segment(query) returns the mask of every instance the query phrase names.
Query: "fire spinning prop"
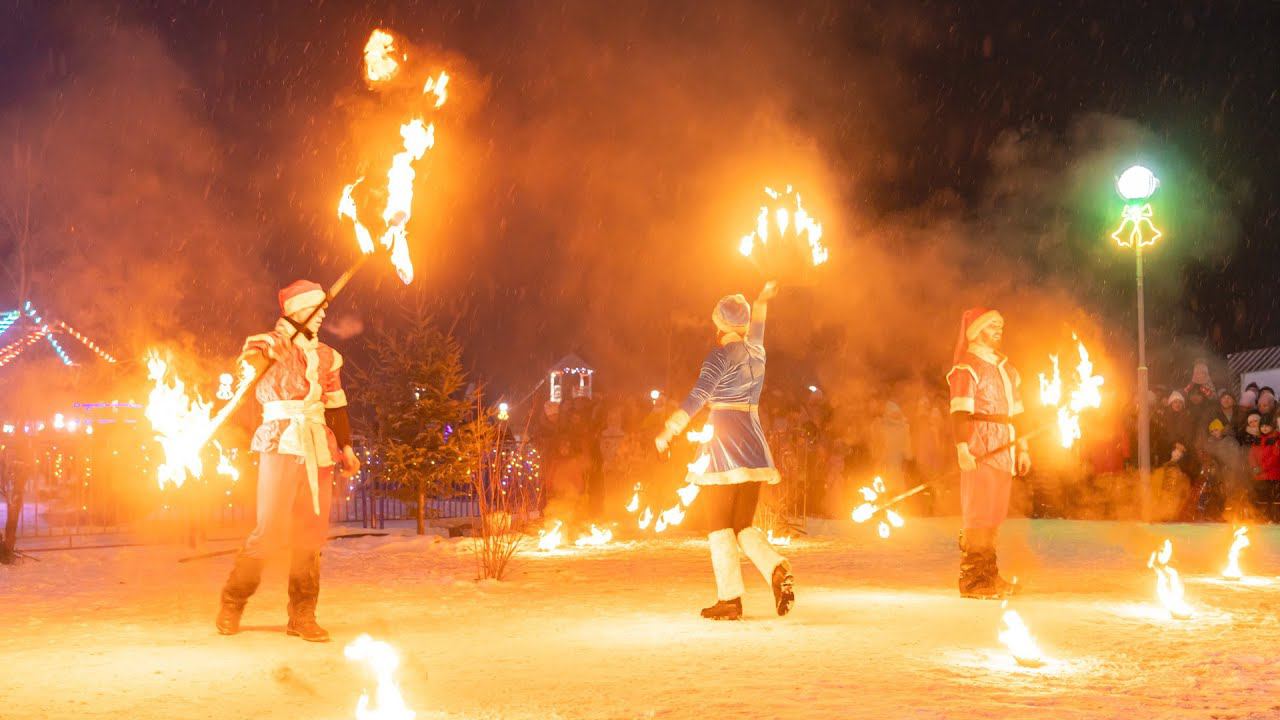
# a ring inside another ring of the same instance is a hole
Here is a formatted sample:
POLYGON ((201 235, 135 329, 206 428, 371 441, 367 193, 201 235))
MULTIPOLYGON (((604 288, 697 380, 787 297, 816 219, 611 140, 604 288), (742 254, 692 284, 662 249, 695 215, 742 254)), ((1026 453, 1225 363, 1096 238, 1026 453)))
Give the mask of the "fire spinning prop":
MULTIPOLYGON (((149 353, 147 361, 149 378, 154 384, 144 413, 152 425, 164 454, 164 460, 157 469, 157 481, 161 489, 171 483, 176 487, 182 487, 188 477, 196 479, 203 475, 205 446, 251 385, 254 370, 247 364, 243 365, 239 384, 229 400, 217 414, 212 413, 213 404, 198 397, 188 395, 185 383, 177 377, 170 378, 169 364, 154 350, 149 353)), ((239 478, 239 472, 231 464, 220 444, 213 441, 219 457, 216 472, 230 476, 233 482, 239 478)))
POLYGON ((1228 563, 1222 572, 1222 577, 1229 580, 1239 580, 1243 579, 1243 573, 1239 564, 1239 558, 1240 552, 1251 544, 1247 534, 1248 528, 1243 526, 1234 531, 1234 540, 1229 550, 1228 563))
MULTIPOLYGON (((256 374, 242 369, 240 381, 228 402, 216 416, 209 418, 204 403, 198 400, 183 401, 182 381, 166 386, 163 381, 166 365, 152 366, 149 360, 154 388, 146 413, 165 452, 165 461, 161 468, 161 478, 175 478, 177 484, 197 465, 199 452, 265 371, 256 374)), ((393 156, 387 175, 386 202, 381 216, 385 226, 378 243, 386 251, 401 280, 406 284, 412 283, 414 271, 407 244, 407 224, 412 215, 413 187, 416 174, 413 166, 435 143, 434 125, 425 123, 421 117, 416 117, 400 127, 403 150, 393 156)), ((316 314, 330 305, 375 252, 376 246, 369 230, 359 219, 354 190, 364 180, 363 176, 345 187, 338 205, 338 217, 352 220, 356 240, 362 255, 330 287, 323 302, 295 327, 291 340, 297 337, 316 314)), ((373 31, 364 51, 367 79, 372 87, 386 82, 398 74, 407 55, 395 50, 394 36, 379 29, 373 31)), ((447 98, 448 74, 442 71, 427 80, 422 93, 434 97, 433 108, 440 108, 447 98)))
POLYGON ((804 209, 800 194, 787 184, 784 192, 780 193, 768 187, 764 189, 767 199, 757 215, 755 231, 741 238, 738 248, 741 255, 750 259, 760 270, 768 269, 770 277, 779 277, 792 274, 784 271, 797 267, 816 267, 826 262, 829 255, 828 250, 822 242, 823 226, 804 209))
POLYGON ((374 675, 376 686, 371 700, 368 692, 362 693, 355 710, 357 720, 414 720, 416 713, 407 706, 394 675, 400 661, 395 649, 386 642, 374 640, 367 634, 362 634, 344 648, 344 654, 349 660, 366 663, 374 675))
POLYGON ((1004 628, 999 631, 998 638, 1008 649, 1018 665, 1030 668, 1038 668, 1044 666, 1046 662, 1037 643, 1017 611, 1007 608, 1007 602, 1002 617, 1004 628))
POLYGON ((1171 540, 1165 539, 1161 549, 1151 554, 1148 565, 1157 575, 1157 597, 1173 619, 1185 620, 1194 616, 1194 610, 1185 602, 1183 584, 1176 569, 1169 565, 1173 552, 1171 540))
MULTIPOLYGON (((685 510, 694 502, 700 491, 699 486, 691 483, 677 490, 678 502, 670 508, 655 514, 651 506, 646 506, 639 516, 637 522, 639 529, 646 530, 652 523, 655 533, 663 533, 668 527, 680 525, 686 517, 685 510)), ((713 425, 705 424, 701 430, 686 432, 686 439, 700 447, 699 456, 691 463, 687 464, 688 472, 695 475, 702 475, 710 465, 711 457, 704 447, 713 439, 714 431, 713 425)), ((634 515, 641 507, 640 495, 642 490, 641 483, 636 483, 633 496, 625 509, 634 515)))
MULTIPOLYGON (((1046 407, 1056 408, 1056 419, 1054 423, 1039 427, 1008 443, 993 449, 976 458, 978 462, 1009 451, 1018 441, 1029 440, 1054 429, 1058 431, 1061 447, 1069 449, 1082 437, 1080 415, 1086 409, 1101 408, 1101 387, 1104 383, 1104 377, 1095 374, 1087 347, 1073 334, 1080 360, 1075 368, 1075 383, 1069 393, 1064 394, 1058 356, 1051 354, 1052 378, 1040 374, 1040 401, 1046 407)), ((892 507, 922 492, 935 483, 958 473, 957 469, 915 486, 886 500, 878 500, 886 493, 883 481, 878 476, 870 486, 859 488, 864 501, 852 512, 851 519, 859 524, 883 514, 878 524, 878 532, 881 538, 889 538, 892 528, 901 528, 905 524, 901 515, 892 511, 892 507)))

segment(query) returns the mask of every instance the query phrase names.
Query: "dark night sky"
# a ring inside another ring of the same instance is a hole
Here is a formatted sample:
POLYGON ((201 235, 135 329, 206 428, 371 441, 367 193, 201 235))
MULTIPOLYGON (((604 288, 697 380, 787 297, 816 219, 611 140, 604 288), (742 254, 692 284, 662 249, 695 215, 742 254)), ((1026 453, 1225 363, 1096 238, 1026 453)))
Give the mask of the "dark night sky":
MULTIPOLYGON (((741 269, 708 268, 731 256, 735 229, 722 210, 748 207, 765 167, 813 179, 836 253, 845 263, 823 290, 801 291, 786 322, 813 315, 813 336, 783 334, 779 342, 797 358, 821 354, 825 337, 858 346, 863 363, 895 354, 883 336, 840 330, 863 314, 885 315, 886 295, 903 317, 944 337, 923 364, 929 368, 948 352, 954 315, 979 296, 934 273, 964 260, 966 275, 982 282, 1011 272, 1021 279, 990 290, 1003 301, 1048 283, 1108 331, 1099 333, 1119 356, 1131 352, 1132 271, 1118 252, 1099 247, 1113 207, 1107 175, 1136 158, 1155 163, 1168 188, 1169 246, 1151 257, 1153 344, 1198 346, 1217 353, 1280 342, 1280 317, 1274 310, 1280 132, 1280 3, 1264 2, 0 2, 0 117, 41 125, 41 109, 109 95, 163 58, 163 74, 141 87, 117 124, 158 92, 174 119, 172 135, 145 141, 165 157, 184 134, 202 146, 199 158, 180 152, 189 186, 172 191, 209 214, 203 239, 180 240, 178 254, 189 254, 198 244, 255 268, 181 326, 216 338, 196 343, 205 353, 234 345, 234 336, 270 319, 272 288, 298 274, 330 278, 350 259, 347 231, 331 214, 337 191, 363 153, 360 115, 375 106, 359 79, 359 51, 372 27, 388 27, 458 71, 456 116, 441 128, 452 172, 439 197, 416 207, 412 226, 421 278, 411 294, 382 270, 359 281, 347 308, 369 320, 418 292, 463 312, 471 362, 484 373, 512 386, 570 348, 612 366, 632 383, 662 382, 672 323, 704 319, 711 300, 759 280, 741 269), (1074 164, 1078 148, 1098 150, 1097 167, 1074 164), (1050 202, 1044 196, 1089 182, 1090 190, 1050 202), (738 197, 710 197, 739 177, 738 197), (885 280, 861 279, 858 269, 884 268, 885 280)), ((68 123, 126 136, 140 131, 113 125, 114 110, 81 114, 68 123)), ((113 155, 97 152, 75 169, 112 187, 113 155)), ((78 248, 76 254, 128 254, 126 237, 78 248)), ((189 281, 198 289, 222 271, 204 267, 189 281)), ((673 332, 705 345, 705 330, 673 332)), ((50 210, 50 225, 76 224, 50 210)), ((113 333, 110 321, 83 320, 113 333)))

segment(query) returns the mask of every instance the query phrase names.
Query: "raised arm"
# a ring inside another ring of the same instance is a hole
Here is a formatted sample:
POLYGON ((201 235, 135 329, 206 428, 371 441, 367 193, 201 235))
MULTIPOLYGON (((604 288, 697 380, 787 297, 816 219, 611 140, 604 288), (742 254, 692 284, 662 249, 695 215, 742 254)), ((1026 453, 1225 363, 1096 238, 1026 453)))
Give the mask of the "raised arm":
POLYGON ((763 348, 763 342, 768 302, 778 294, 778 282, 770 280, 766 283, 752 305, 751 320, 748 330, 746 341, 750 344, 763 348))

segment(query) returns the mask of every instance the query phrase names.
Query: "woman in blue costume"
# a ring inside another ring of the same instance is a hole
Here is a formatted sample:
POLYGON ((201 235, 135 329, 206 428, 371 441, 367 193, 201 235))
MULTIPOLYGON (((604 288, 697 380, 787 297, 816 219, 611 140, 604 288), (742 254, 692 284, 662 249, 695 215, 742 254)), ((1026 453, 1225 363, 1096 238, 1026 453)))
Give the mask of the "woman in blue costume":
POLYGON ((663 432, 654 441, 660 453, 667 452, 671 439, 681 433, 704 405, 709 405, 713 436, 705 448, 711 460, 704 473, 691 472, 686 480, 701 487, 699 502, 708 522, 708 538, 717 588, 717 603, 702 610, 702 617, 719 620, 741 619, 743 586, 739 550, 749 558, 772 587, 777 614, 785 615, 795 603, 790 563, 773 549, 762 530, 752 526, 762 484, 781 481, 760 425, 758 410, 765 374, 764 328, 767 302, 777 294, 777 283, 772 281, 765 285, 753 306, 740 294, 722 297, 711 316, 718 330, 718 346, 707 355, 695 386, 681 406, 667 421, 663 432))

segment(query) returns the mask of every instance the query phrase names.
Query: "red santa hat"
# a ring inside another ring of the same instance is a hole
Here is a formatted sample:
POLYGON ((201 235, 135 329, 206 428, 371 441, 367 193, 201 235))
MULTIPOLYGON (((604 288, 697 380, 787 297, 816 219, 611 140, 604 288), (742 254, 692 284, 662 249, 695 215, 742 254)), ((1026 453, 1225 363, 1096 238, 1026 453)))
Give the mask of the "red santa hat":
POLYGON ((317 283, 307 280, 297 280, 279 291, 278 298, 282 314, 288 317, 300 312, 308 311, 322 304, 326 297, 326 293, 322 286, 317 283))
POLYGON ((975 307, 965 310, 962 315, 959 335, 953 358, 954 362, 958 363, 965 352, 970 342, 976 339, 982 330, 998 320, 1003 320, 1002 316, 998 311, 982 307, 975 307))

